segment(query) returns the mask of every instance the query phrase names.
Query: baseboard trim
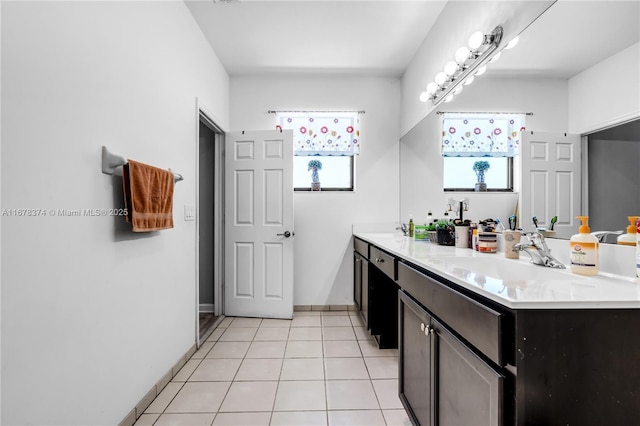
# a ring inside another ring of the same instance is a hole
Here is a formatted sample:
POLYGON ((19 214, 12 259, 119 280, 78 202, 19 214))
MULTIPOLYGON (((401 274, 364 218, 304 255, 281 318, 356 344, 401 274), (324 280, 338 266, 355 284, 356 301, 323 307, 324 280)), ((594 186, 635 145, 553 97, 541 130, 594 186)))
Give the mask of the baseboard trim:
POLYGON ((202 313, 214 313, 214 304, 208 304, 202 303, 200 304, 199 305, 199 312, 202 313))
POLYGON ((356 310, 355 305, 351 304, 352 305, 294 305, 294 312, 315 311, 352 311, 356 310))
POLYGON ((140 417, 153 401, 180 370, 197 350, 196 344, 195 342, 191 348, 182 356, 179 359, 169 371, 162 376, 162 377, 147 393, 125 417, 117 426, 133 426, 139 417, 140 417))

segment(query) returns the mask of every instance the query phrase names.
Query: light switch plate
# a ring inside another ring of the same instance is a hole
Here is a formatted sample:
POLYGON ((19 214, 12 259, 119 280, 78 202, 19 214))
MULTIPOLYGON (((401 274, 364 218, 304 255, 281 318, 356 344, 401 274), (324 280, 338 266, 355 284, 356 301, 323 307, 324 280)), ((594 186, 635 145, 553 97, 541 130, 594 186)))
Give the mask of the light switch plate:
POLYGON ((189 205, 185 205, 184 208, 184 220, 187 221, 194 221, 195 219, 195 206, 189 205))

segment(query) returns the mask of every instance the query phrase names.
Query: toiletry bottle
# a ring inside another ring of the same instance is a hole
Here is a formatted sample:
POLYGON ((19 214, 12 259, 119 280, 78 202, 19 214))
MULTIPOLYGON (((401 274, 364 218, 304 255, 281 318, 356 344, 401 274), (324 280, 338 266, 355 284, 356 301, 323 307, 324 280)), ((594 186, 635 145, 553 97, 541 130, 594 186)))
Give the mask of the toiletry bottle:
POLYGON ((476 252, 477 251, 479 250, 478 241, 478 229, 477 227, 473 229, 472 234, 472 250, 473 248, 476 252))
POLYGON ((637 279, 640 284, 640 220, 639 218, 636 222, 636 235, 637 239, 636 248, 636 269, 637 279))
POLYGON ((639 217, 637 216, 628 216, 629 224, 627 227, 627 233, 622 235, 618 236, 617 240, 617 244, 633 246, 636 246, 637 235, 636 226, 635 224, 639 217))
POLYGON ((413 217, 410 213, 409 218, 409 237, 413 238, 414 236, 414 224, 413 217))
POLYGON ((588 216, 577 216, 576 218, 581 220, 582 224, 579 228, 579 233, 572 236, 570 240, 571 254, 570 253, 571 263, 571 268, 572 272, 583 275, 595 275, 599 272, 598 259, 599 242, 597 238, 590 234, 590 229, 587 224, 588 216))

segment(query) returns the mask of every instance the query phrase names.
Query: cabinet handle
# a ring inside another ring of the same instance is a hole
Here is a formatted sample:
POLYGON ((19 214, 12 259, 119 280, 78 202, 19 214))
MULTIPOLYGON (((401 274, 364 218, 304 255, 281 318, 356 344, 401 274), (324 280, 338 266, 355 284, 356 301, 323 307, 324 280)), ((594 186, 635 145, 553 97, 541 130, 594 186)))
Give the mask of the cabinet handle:
POLYGON ((430 335, 434 334, 434 329, 428 325, 424 327, 424 332, 426 336, 430 336, 430 335))
POLYGON ((384 263, 384 259, 382 258, 377 258, 375 259, 377 263, 384 263))
POLYGON ((423 323, 422 322, 420 327, 422 332, 423 331, 424 333, 425 329, 425 324, 423 323))

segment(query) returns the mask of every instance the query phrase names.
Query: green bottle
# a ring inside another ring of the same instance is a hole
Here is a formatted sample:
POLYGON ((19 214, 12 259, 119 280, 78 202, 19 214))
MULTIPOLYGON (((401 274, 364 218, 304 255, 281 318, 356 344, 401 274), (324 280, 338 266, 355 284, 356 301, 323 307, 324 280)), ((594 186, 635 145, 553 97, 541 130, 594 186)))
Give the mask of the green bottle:
POLYGON ((409 215, 409 237, 414 237, 414 223, 412 215, 409 215))

